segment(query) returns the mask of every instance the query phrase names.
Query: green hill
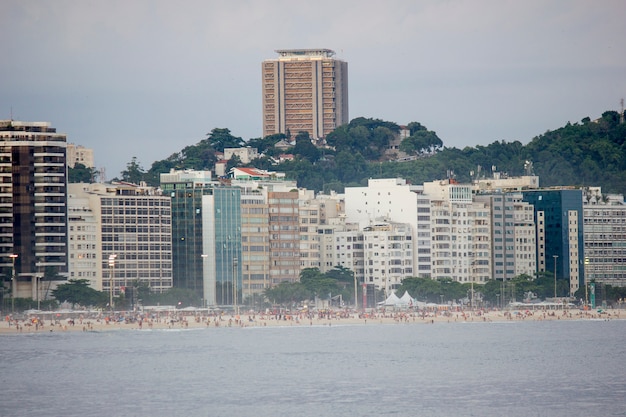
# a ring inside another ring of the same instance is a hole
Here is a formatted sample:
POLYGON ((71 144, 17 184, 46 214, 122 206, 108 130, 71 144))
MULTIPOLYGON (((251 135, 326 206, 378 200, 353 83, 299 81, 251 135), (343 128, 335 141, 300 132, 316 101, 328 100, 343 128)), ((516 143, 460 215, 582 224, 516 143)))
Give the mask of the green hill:
MULTIPOLYGON (((608 110, 599 119, 592 121, 588 118, 535 137, 526 146, 518 141, 511 142, 497 141, 489 145, 462 148, 446 147, 436 134, 417 122, 409 123, 410 136, 402 142, 399 149, 414 157, 409 161, 387 161, 385 150, 401 129, 396 123, 376 119, 356 118, 347 125, 338 128, 327 137, 328 148, 314 148, 305 132, 296 135, 296 145, 286 152, 295 154, 295 159, 274 165, 271 157, 284 153, 273 146, 286 135, 274 135, 263 138, 250 139, 245 144, 257 148, 267 156, 253 161, 248 166, 285 172, 289 178, 297 180, 300 187, 327 192, 331 190, 342 191, 345 186, 366 185, 368 178, 402 177, 415 184, 445 178, 451 170, 460 182, 468 182, 478 176, 490 176, 493 167, 512 176, 522 175, 530 171, 539 176, 541 186, 570 185, 601 186, 604 192, 626 194, 626 123, 620 123, 620 113, 608 110)), ((216 159, 216 153, 227 147, 241 146, 244 142, 241 138, 233 136, 228 129, 216 128, 195 145, 191 145, 163 160, 154 162, 148 171, 144 171, 134 157, 122 173, 121 180, 133 182, 145 181, 152 185, 158 185, 160 173, 167 172, 171 169, 212 169, 216 159)), ((70 169, 70 178, 85 178, 80 171, 70 169)), ((241 161, 235 160, 230 165, 241 165, 241 161)))

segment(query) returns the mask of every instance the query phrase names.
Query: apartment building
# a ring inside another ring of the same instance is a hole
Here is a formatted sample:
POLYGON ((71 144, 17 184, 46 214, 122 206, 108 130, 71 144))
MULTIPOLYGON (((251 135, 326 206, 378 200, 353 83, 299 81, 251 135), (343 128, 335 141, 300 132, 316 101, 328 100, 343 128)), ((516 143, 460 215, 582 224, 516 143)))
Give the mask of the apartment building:
POLYGON ((323 236, 326 245, 327 251, 332 257, 331 267, 324 269, 327 271, 337 266, 340 266, 349 269, 354 273, 357 280, 361 284, 365 282, 366 270, 365 254, 364 237, 363 230, 359 228, 357 223, 348 224, 344 224, 324 227, 324 232, 323 236))
POLYGON ((57 283, 67 279, 68 259, 66 152, 66 135, 58 132, 47 122, 26 122, 11 120, 0 120, 0 269, 4 276, 11 277, 9 293, 14 297, 40 299, 39 278, 46 276, 49 282, 52 278, 57 283))
MULTIPOLYGON (((423 188, 410 185, 404 179, 395 178, 391 179, 369 179, 367 187, 346 187, 345 192, 345 203, 346 223, 359 223, 361 230, 375 222, 386 221, 408 224, 412 235, 412 241, 417 242, 417 230, 424 231, 423 225, 427 224, 430 228, 430 215, 423 212, 427 201, 430 202, 429 197, 423 195, 423 188), (419 213, 421 217, 418 217, 418 207, 422 208, 419 213)), ((425 264, 428 268, 419 269, 417 252, 414 252, 412 266, 418 265, 418 270, 425 275, 430 275, 430 264, 425 264)), ((427 253, 422 255, 422 261, 429 258, 427 253)), ((428 239, 422 236, 422 241, 428 239)))
POLYGON ((241 230, 242 242, 242 287, 244 300, 261 295, 265 289, 270 286, 270 278, 269 274, 270 264, 269 223, 269 208, 266 191, 255 184, 241 185, 241 218, 242 226, 241 230))
POLYGON ((523 200, 522 194, 517 192, 495 192, 486 194, 479 194, 475 196, 475 201, 484 202, 490 207, 491 213, 490 217, 493 260, 491 271, 491 276, 495 279, 502 281, 511 279, 522 274, 535 278, 537 271, 537 261, 536 256, 537 250, 537 230, 534 218, 533 206, 523 200))
POLYGON ((240 161, 244 164, 248 164, 254 159, 260 156, 256 148, 246 147, 239 148, 224 148, 224 160, 229 160, 235 156, 239 158, 240 161))
POLYGON ((68 267, 70 279, 86 279, 91 287, 99 291, 103 291, 102 248, 101 217, 100 212, 96 212, 90 201, 89 194, 90 185, 78 183, 76 184, 68 184, 68 209, 69 263, 68 267))
POLYGON ((74 168, 76 164, 81 164, 88 168, 95 168, 94 156, 93 149, 87 148, 81 145, 71 144, 73 143, 67 143, 67 167, 74 168))
POLYGON ((263 61, 262 70, 263 136, 282 133, 295 137, 301 131, 307 131, 312 139, 322 138, 339 126, 349 122, 348 107, 348 65, 344 61, 334 58, 335 52, 329 49, 289 49, 287 50, 277 50, 278 58, 263 61))
POLYGON ((113 297, 125 292, 127 288, 145 284, 154 292, 162 292, 172 287, 172 261, 171 202, 169 197, 163 195, 156 188, 123 183, 95 184, 70 184, 69 223, 71 231, 70 238, 70 273, 72 277, 89 279, 97 289, 107 292, 113 297), (95 275, 89 270, 95 260, 98 264, 94 269, 95 275))
POLYGON ((315 198, 315 194, 313 190, 299 189, 299 217, 300 225, 299 229, 300 241, 300 270, 308 268, 321 268, 320 247, 320 238, 318 234, 318 228, 322 222, 322 211, 324 202, 315 198))
POLYGON ((400 286, 403 279, 414 275, 413 262, 413 239, 410 225, 391 222, 376 222, 363 229, 362 234, 363 238, 362 243, 364 252, 365 274, 365 283, 384 290, 386 295, 392 290, 400 286))
MULTIPOLYGON (((282 251, 273 251, 270 245, 270 209, 269 192, 298 193, 296 181, 286 180, 283 173, 270 172, 252 168, 233 168, 231 186, 241 189, 242 243, 242 295, 244 300, 261 296, 264 290, 276 284, 272 278, 280 275, 279 263, 272 263, 279 260, 282 251)), ((281 234, 280 216, 274 216, 272 222, 275 237, 274 244, 280 246, 276 241, 281 237, 289 237, 289 242, 294 243, 293 238, 294 234, 289 232, 293 226, 293 216, 289 216, 288 224, 285 225, 284 236, 281 234)), ((274 202, 274 212, 279 211, 280 202, 274 202)), ((282 258, 279 262, 287 262, 290 260, 282 258)), ((289 209, 293 215, 293 208, 290 204, 289 209)), ((293 277, 293 273, 287 276, 293 277)))
POLYGON ((625 287, 626 283, 626 206, 623 195, 604 195, 599 187, 590 187, 585 189, 583 195, 585 256, 584 260, 585 278, 586 283, 594 282, 601 284, 625 287))
POLYGON ((299 195, 297 190, 293 191, 268 191, 267 196, 268 200, 269 216, 270 270, 270 285, 274 286, 284 282, 298 282, 300 272, 300 244, 299 195))
POLYGON ((450 178, 446 180, 424 183, 424 194, 429 196, 431 200, 431 252, 432 266, 431 275, 432 279, 443 278, 450 278, 459 282, 472 282, 483 283, 491 279, 491 233, 490 210, 486 203, 473 201, 471 185, 459 184, 450 178))

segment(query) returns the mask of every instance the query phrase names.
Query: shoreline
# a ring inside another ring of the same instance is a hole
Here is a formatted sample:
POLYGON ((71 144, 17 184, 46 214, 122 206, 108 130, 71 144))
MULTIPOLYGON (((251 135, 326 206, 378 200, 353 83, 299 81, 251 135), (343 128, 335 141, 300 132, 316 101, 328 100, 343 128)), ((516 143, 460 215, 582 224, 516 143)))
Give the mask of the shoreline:
POLYGON ((45 333, 54 332, 100 332, 133 330, 137 331, 166 330, 209 329, 222 327, 233 328, 302 327, 344 325, 417 325, 448 323, 493 323, 535 321, 601 321, 626 319, 626 315, 620 309, 609 309, 602 313, 578 310, 572 311, 559 310, 527 312, 513 311, 492 311, 456 312, 448 314, 423 315, 417 312, 399 313, 382 313, 364 317, 354 313, 342 317, 318 315, 279 315, 255 314, 208 316, 180 315, 143 319, 130 322, 120 321, 113 322, 105 318, 89 319, 41 320, 36 319, 12 321, 10 325, 5 319, 0 326, 0 335, 45 333))

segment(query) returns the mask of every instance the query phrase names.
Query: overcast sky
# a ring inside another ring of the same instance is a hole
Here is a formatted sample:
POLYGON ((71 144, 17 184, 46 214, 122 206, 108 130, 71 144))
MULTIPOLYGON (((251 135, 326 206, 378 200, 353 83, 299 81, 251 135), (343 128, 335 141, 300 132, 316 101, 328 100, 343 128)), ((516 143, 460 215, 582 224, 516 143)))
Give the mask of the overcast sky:
POLYGON ((214 127, 227 128, 245 140, 262 136, 261 114, 261 61, 277 57, 275 49, 324 48, 335 50, 337 58, 348 61, 350 119, 363 116, 405 124, 416 120, 437 133, 447 147, 486 145, 497 140, 528 142, 535 136, 586 117, 597 118, 606 110, 620 110, 620 99, 626 96, 626 1, 567 0, 379 1, 362 0, 272 1, 157 1, 153 0, 95 1, 41 1, 1 0, 0 5, 0 119, 50 122, 73 143, 94 149, 97 167, 106 167, 107 180, 119 175, 134 155, 147 171, 151 164, 203 139, 214 127))

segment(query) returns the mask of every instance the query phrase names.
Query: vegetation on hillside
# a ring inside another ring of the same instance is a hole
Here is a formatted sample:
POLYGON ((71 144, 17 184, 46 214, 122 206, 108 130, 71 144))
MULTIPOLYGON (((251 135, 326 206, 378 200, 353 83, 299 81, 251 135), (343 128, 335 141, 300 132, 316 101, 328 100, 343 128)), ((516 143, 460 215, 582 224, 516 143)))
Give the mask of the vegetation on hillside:
MULTIPOLYGON (((408 123, 410 135, 401 142, 400 150, 411 156, 413 160, 389 161, 385 151, 400 131, 400 126, 393 122, 359 117, 330 133, 327 138, 327 147, 315 148, 304 131, 295 136, 295 145, 287 150, 274 148, 278 141, 287 139, 286 135, 280 134, 244 141, 225 128, 215 128, 196 144, 187 146, 164 160, 154 162, 146 172, 134 156, 119 180, 131 182, 145 181, 149 185, 159 185, 159 174, 173 169, 213 169, 218 153, 227 147, 252 146, 264 155, 246 165, 286 173, 287 177, 298 181, 298 186, 323 192, 342 191, 347 186, 366 185, 367 178, 400 177, 416 184, 443 178, 452 173, 460 182, 468 182, 477 177, 491 176, 493 166, 499 172, 515 176, 531 172, 539 176, 541 186, 566 185, 601 186, 604 192, 626 193, 626 124, 620 122, 620 113, 608 110, 597 120, 583 119, 577 123, 568 123, 563 127, 535 137, 525 146, 519 141, 496 141, 486 146, 480 145, 461 149, 445 146, 437 134, 418 122, 408 123), (276 158, 283 153, 292 153, 295 159, 277 163, 276 158)), ((95 178, 92 171, 79 167, 74 170, 70 169, 70 182, 84 181, 95 178)), ((229 167, 243 164, 235 159, 229 167)))

